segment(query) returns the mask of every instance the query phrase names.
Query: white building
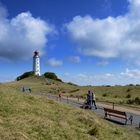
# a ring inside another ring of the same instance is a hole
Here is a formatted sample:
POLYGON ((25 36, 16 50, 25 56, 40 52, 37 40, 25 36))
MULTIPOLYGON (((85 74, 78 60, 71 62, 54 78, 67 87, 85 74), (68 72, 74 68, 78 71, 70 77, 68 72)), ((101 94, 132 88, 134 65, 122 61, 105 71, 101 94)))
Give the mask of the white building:
POLYGON ((40 76, 40 63, 39 52, 37 50, 34 52, 33 61, 33 69, 34 75, 39 76, 40 76))

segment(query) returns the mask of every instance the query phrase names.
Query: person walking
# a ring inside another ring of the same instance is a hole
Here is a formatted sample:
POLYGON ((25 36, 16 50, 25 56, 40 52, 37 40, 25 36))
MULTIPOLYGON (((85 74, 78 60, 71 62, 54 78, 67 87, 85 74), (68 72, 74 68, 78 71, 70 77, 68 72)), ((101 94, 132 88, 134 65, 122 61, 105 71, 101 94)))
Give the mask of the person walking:
POLYGON ((92 92, 92 105, 93 103, 96 110, 97 108, 96 103, 96 99, 95 94, 96 93, 92 92))
POLYGON ((88 91, 87 94, 87 105, 89 105, 90 95, 90 91, 88 91))
POLYGON ((25 92, 25 89, 23 85, 22 91, 25 92))
POLYGON ((88 91, 87 96, 87 104, 89 109, 92 109, 92 104, 93 106, 92 99, 92 93, 89 89, 88 91))

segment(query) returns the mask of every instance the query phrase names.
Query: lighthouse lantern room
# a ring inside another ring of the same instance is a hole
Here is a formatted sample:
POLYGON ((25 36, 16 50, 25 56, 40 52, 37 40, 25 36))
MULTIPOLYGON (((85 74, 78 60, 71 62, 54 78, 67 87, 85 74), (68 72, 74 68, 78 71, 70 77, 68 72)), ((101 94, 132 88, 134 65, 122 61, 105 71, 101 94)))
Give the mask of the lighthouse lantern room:
POLYGON ((37 50, 34 52, 33 61, 33 69, 34 75, 39 76, 40 76, 40 63, 39 52, 37 50))

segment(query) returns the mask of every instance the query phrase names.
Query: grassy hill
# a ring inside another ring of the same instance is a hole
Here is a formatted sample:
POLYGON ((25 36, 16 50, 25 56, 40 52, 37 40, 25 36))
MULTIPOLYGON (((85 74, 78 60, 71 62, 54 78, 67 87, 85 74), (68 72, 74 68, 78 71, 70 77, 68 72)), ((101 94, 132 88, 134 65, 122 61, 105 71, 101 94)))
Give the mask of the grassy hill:
POLYGON ((22 80, 17 82, 8 83, 7 82, 5 86, 8 86, 12 87, 17 90, 21 90, 22 86, 29 87, 31 87, 33 92, 41 92, 46 93, 57 94, 61 92, 68 96, 75 97, 79 97, 84 99, 86 98, 86 94, 88 90, 91 90, 95 92, 97 100, 99 101, 112 102, 119 104, 127 105, 140 108, 140 85, 136 85, 118 86, 77 86, 71 83, 66 83, 53 80, 42 77, 37 77, 31 76, 33 77, 26 78, 22 80))
POLYGON ((34 79, 33 77, 19 82, 0 84, 0 139, 3 140, 50 140, 98 140, 96 139, 103 140, 107 140, 111 139, 118 140, 130 140, 135 138, 135 140, 139 140, 140 136, 139 131, 135 130, 131 130, 114 125, 102 119, 93 112, 88 111, 76 108, 56 102, 52 100, 42 97, 28 95, 21 92, 20 89, 22 85, 32 86, 35 93, 40 90, 44 91, 52 89, 54 84, 59 84, 63 86, 68 86, 58 82, 52 83, 56 81, 51 81, 47 82, 52 84, 50 88, 47 86, 44 90, 44 86, 46 86, 46 80, 35 77, 34 79), (32 79, 35 81, 32 83, 32 79))

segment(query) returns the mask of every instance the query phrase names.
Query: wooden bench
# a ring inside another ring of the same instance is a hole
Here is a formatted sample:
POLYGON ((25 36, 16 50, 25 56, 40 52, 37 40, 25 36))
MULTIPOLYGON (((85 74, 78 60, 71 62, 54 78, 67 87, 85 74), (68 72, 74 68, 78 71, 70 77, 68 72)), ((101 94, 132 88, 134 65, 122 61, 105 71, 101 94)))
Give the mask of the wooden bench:
POLYGON ((110 119, 111 117, 111 116, 123 119, 125 120, 125 124, 127 124, 127 120, 128 120, 126 113, 127 112, 124 112, 112 109, 108 108, 104 108, 105 116, 105 118, 108 118, 108 115, 110 119))

